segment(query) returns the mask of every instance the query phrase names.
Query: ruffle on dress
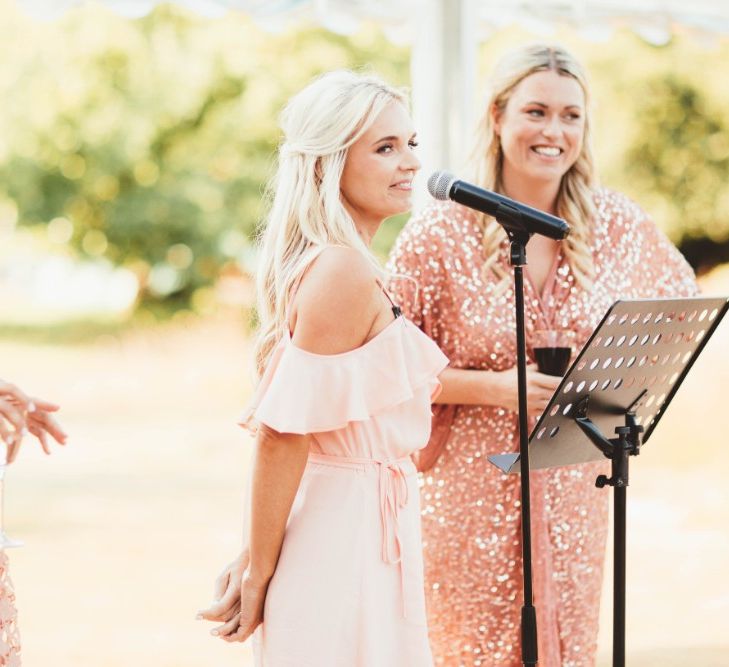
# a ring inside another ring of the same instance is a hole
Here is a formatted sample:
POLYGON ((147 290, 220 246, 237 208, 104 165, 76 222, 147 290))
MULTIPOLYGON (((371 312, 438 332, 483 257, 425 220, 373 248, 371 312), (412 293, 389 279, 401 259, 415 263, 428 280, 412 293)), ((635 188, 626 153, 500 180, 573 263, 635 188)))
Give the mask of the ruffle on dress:
POLYGON ((426 335, 404 317, 398 317, 377 335, 358 348, 339 354, 325 355, 309 352, 295 346, 287 332, 275 349, 248 408, 239 423, 253 432, 262 423, 279 432, 301 434, 331 431, 343 428, 350 422, 364 421, 413 398, 420 389, 428 385, 432 401, 441 389, 437 376, 448 364, 448 359, 426 335))

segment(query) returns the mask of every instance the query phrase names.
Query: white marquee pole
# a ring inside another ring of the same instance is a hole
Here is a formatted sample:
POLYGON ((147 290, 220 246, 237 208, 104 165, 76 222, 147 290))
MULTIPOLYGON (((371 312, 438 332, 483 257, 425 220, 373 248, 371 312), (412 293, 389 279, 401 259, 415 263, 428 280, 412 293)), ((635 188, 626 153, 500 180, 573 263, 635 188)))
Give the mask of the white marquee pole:
POLYGON ((420 138, 420 155, 423 165, 422 174, 414 202, 416 207, 427 201, 427 194, 422 186, 430 173, 438 168, 460 171, 472 145, 475 114, 474 100, 477 83, 478 17, 477 0, 426 0, 419 11, 419 22, 414 37, 411 59, 411 73, 414 122, 420 138))

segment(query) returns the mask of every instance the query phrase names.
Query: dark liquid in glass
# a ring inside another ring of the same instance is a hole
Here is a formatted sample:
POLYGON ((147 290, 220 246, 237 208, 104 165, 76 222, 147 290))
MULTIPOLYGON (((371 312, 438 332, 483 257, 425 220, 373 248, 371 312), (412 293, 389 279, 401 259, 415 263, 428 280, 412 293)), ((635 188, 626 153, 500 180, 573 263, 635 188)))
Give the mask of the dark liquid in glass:
POLYGON ((538 367, 539 371, 545 374, 556 376, 564 376, 568 368, 571 355, 571 347, 534 347, 534 354, 538 367))

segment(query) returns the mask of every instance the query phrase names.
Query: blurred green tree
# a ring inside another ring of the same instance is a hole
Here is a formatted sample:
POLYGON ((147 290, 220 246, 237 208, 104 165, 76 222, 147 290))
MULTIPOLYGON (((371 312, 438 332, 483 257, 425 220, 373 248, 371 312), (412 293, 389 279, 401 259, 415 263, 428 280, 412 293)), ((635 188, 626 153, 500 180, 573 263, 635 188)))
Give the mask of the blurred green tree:
POLYGON ((407 51, 390 45, 378 30, 370 27, 351 39, 311 27, 276 35, 264 33, 243 16, 232 16, 223 21, 204 21, 170 5, 137 21, 128 21, 105 12, 75 12, 52 32, 55 38, 38 45, 41 53, 28 55, 23 79, 14 86, 15 114, 7 156, 0 168, 0 185, 17 206, 21 225, 47 226, 50 238, 67 243, 81 256, 103 258, 133 270, 139 278, 143 305, 162 303, 173 309, 188 306, 199 288, 211 285, 227 268, 245 269, 250 243, 262 214, 261 195, 279 139, 276 117, 285 100, 316 74, 337 67, 361 68, 369 65, 399 85, 407 81, 407 51), (27 112, 43 104, 44 113, 27 112))
POLYGON ((645 192, 646 204, 653 214, 660 217, 664 226, 695 268, 699 270, 710 268, 721 261, 729 261, 729 124, 725 110, 714 108, 701 90, 690 81, 669 74, 653 77, 637 88, 643 91, 635 103, 636 134, 625 155, 625 174, 636 189, 645 192))

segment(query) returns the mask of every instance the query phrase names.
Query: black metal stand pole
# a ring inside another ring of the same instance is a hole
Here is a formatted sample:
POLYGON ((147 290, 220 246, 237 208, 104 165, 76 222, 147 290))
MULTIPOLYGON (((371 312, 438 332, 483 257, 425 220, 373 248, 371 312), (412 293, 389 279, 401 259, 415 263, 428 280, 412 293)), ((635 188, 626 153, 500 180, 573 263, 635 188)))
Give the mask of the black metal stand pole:
POLYGON ((613 623, 613 667, 625 667, 625 655, 626 581, 626 487, 614 487, 614 558, 613 623))
MULTIPOLYGON (((613 586, 613 667, 625 667, 626 619, 626 525, 627 487, 629 483, 629 457, 640 453, 642 427, 635 422, 635 413, 629 410, 625 415, 625 426, 617 427, 615 431, 618 437, 608 440, 586 416, 578 417, 574 420, 589 438, 611 461, 611 478, 601 474, 596 481, 597 488, 612 486, 614 490, 614 563, 613 586)), ((587 401, 581 406, 576 407, 576 413, 586 415, 587 401)), ((644 391, 639 400, 645 395, 644 391)))
POLYGON ((528 438, 528 423, 526 381, 526 353, 523 272, 523 267, 526 263, 526 245, 530 235, 518 235, 510 233, 511 243, 510 261, 514 268, 516 319, 519 427, 521 479, 521 503, 523 580, 524 600, 521 612, 521 627, 522 661, 524 665, 536 665, 538 661, 537 630, 536 610, 533 604, 531 532, 530 510, 530 476, 528 438))

